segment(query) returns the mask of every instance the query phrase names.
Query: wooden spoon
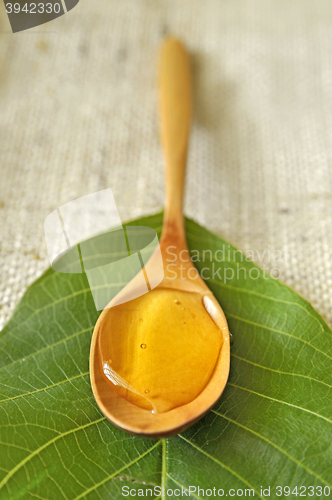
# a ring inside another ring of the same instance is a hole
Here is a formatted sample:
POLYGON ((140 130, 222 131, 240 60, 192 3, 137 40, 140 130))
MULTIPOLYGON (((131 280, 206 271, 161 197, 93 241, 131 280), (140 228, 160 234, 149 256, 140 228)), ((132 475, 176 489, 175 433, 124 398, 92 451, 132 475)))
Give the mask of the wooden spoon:
MULTIPOLYGON (((160 248, 164 264, 164 278, 155 290, 167 289, 200 294, 206 310, 207 321, 213 320, 221 332, 221 347, 211 376, 204 388, 192 401, 162 413, 153 413, 132 403, 114 391, 102 371, 99 348, 99 338, 101 327, 111 307, 119 303, 119 296, 124 297, 139 285, 139 277, 135 277, 108 305, 101 314, 96 324, 91 342, 90 363, 91 384, 96 401, 103 414, 116 426, 133 434, 154 437, 165 437, 174 435, 184 430, 205 415, 222 394, 228 378, 230 361, 230 336, 225 317, 220 305, 199 275, 190 260, 186 242, 183 215, 182 216, 184 182, 191 112, 191 91, 189 61, 185 50, 179 41, 169 38, 162 45, 160 62, 160 101, 162 132, 162 142, 165 155, 166 171, 166 202, 163 229, 160 244, 160 248), (166 260, 172 248, 172 262, 166 260)), ((148 277, 158 263, 158 254, 153 254, 145 267, 148 277)), ((151 297, 150 292, 145 297, 151 297)))

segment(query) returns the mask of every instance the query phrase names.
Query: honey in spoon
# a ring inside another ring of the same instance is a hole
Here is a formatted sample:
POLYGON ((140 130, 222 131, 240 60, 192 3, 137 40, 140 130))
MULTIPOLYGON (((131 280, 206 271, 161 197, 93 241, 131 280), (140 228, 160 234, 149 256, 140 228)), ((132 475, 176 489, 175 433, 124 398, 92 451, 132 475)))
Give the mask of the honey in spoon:
POLYGON ((109 308, 99 329, 99 354, 101 369, 112 390, 133 404, 154 413, 163 413, 191 402, 200 394, 210 379, 219 356, 223 340, 221 332, 207 311, 209 299, 207 294, 162 288, 158 288, 129 302, 109 308))
MULTIPOLYGON (((191 84, 189 62, 185 49, 177 40, 170 38, 162 44, 159 75, 162 143, 165 155, 166 187, 166 199, 162 235, 159 244, 164 263, 164 278, 144 296, 141 288, 137 294, 140 278, 135 277, 111 301, 101 314, 96 324, 91 344, 90 367, 92 389, 99 407, 106 417, 118 427, 134 434, 160 438, 173 435, 184 430, 204 415, 219 398, 226 384, 229 371, 229 334, 226 319, 220 306, 202 278, 198 275, 191 261, 183 262, 182 257, 188 253, 182 212, 184 180, 191 112, 191 84), (169 248, 174 248, 177 255, 171 273, 165 259, 169 248), (181 276, 184 267, 186 276, 181 276)), ((144 267, 148 279, 156 270, 156 262, 154 253, 144 267)))

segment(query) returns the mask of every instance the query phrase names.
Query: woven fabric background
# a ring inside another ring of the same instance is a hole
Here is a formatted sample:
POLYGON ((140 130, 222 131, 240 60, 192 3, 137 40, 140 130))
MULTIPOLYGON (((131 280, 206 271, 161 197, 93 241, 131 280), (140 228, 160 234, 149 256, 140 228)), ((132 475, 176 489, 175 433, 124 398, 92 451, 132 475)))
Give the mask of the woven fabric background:
POLYGON ((332 2, 328 0, 204 0, 81 0, 77 7, 64 16, 40 27, 12 35, 2 1, 0 5, 0 147, 1 155, 0 222, 1 226, 0 327, 4 325, 25 290, 49 265, 43 231, 44 218, 54 209, 76 198, 108 187, 112 188, 122 221, 162 209, 164 190, 163 163, 159 139, 156 84, 158 47, 166 31, 180 37, 191 53, 194 83, 194 115, 188 163, 185 214, 253 256, 255 261, 268 269, 279 268, 282 280, 310 301, 331 325, 332 321, 331 221, 332 217, 332 2))

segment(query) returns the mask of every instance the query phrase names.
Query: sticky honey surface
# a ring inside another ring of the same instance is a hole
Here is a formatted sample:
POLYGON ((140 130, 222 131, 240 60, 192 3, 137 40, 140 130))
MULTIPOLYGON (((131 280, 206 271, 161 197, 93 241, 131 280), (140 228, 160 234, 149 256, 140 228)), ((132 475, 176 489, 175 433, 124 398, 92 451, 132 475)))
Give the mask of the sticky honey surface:
POLYGON ((102 372, 113 390, 133 404, 156 413, 162 413, 190 402, 197 397, 207 384, 214 370, 222 344, 222 334, 204 307, 202 294, 174 291, 170 289, 157 289, 131 301, 109 309, 99 331, 99 354, 102 372))

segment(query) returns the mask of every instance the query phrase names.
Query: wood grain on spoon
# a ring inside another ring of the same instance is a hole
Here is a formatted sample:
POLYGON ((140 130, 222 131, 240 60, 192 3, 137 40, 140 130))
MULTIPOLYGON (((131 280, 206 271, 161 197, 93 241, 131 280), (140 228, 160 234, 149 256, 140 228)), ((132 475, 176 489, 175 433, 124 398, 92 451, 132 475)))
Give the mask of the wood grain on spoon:
MULTIPOLYGON (((215 403, 220 396, 226 384, 229 372, 230 348, 228 327, 223 311, 212 293, 195 270, 187 252, 183 215, 183 195, 191 112, 191 84, 189 63, 187 54, 180 42, 174 39, 167 39, 162 45, 160 61, 160 85, 161 137, 165 156, 166 174, 166 199, 164 221, 160 246, 164 264, 164 278, 155 290, 169 289, 187 292, 195 292, 200 295, 209 314, 222 334, 222 345, 212 375, 204 388, 193 401, 156 415, 132 403, 112 390, 101 369, 98 346, 98 338, 101 327, 110 309, 118 301, 116 296, 101 314, 96 324, 91 344, 90 369, 92 388, 97 404, 105 416, 116 426, 130 433, 155 437, 167 437, 181 432, 203 416, 215 403), (178 259, 169 265, 169 246, 178 259)), ((145 267, 149 276, 157 263, 154 254, 145 267)), ((135 278, 119 293, 123 296, 135 287, 135 278)))

